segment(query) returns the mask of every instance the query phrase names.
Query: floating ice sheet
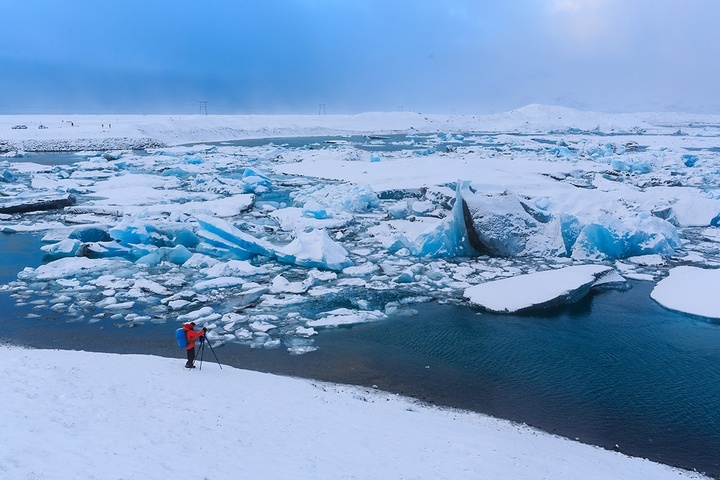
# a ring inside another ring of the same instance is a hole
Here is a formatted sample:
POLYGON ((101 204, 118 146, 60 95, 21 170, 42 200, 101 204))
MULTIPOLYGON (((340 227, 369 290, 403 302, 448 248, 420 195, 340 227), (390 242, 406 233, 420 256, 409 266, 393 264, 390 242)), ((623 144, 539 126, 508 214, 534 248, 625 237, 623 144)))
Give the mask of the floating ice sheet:
POLYGON ((534 308, 540 308, 577 302, 585 296, 593 285, 604 275, 614 270, 610 267, 597 265, 579 265, 492 281, 473 286, 465 290, 464 295, 473 304, 494 312, 511 313, 534 308))
POLYGON ((680 266, 671 269, 669 275, 658 283, 651 293, 651 297, 660 304, 669 309, 704 317, 720 319, 720 303, 717 298, 720 281, 720 269, 710 269, 687 266, 680 266))

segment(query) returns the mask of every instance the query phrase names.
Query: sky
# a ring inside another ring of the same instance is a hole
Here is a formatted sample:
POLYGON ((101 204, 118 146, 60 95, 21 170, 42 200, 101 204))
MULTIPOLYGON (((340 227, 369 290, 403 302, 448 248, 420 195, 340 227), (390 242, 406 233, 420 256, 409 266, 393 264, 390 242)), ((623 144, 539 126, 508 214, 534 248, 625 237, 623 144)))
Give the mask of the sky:
POLYGON ((0 113, 197 113, 222 114, 263 113, 341 114, 371 111, 409 111, 452 114, 490 113, 509 110, 533 103, 553 104, 598 111, 684 111, 720 114, 720 89, 716 88, 720 65, 716 58, 720 45, 720 3, 716 0, 213 0, 196 1, 182 0, 0 0, 3 33, 0 45, 0 113))

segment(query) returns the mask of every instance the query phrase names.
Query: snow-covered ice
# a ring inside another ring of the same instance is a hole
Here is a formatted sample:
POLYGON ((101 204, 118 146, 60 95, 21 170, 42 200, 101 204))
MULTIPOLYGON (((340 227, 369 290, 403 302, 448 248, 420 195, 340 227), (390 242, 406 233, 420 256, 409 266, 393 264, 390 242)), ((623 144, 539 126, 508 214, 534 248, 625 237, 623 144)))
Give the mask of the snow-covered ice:
POLYGON ((473 304, 494 312, 512 313, 533 308, 541 308, 566 304, 575 303, 587 295, 591 288, 612 271, 610 267, 595 265, 579 265, 529 274, 491 281, 470 287, 465 290, 464 295, 473 304))
POLYGON ((276 376, 204 363, 202 370, 182 371, 180 359, 70 351, 30 350, 0 346, 0 374, 5 382, 0 427, 7 439, 0 443, 0 477, 10 479, 41 478, 201 478, 330 479, 353 478, 391 479, 408 478, 467 480, 480 478, 649 479, 704 478, 700 475, 543 433, 528 427, 474 413, 432 407, 368 388, 344 386, 276 376))
POLYGON ((720 303, 717 298, 718 288, 720 284, 720 269, 713 269, 688 266, 679 266, 670 270, 669 275, 658 283, 651 293, 651 297, 666 308, 709 318, 720 319, 720 303))

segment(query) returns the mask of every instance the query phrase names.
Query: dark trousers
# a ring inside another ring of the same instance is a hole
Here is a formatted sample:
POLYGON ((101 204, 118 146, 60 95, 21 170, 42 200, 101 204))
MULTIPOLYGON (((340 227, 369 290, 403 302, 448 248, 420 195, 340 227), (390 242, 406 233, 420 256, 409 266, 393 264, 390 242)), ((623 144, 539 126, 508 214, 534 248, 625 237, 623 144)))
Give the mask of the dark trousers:
POLYGON ((186 350, 187 354, 187 364, 185 364, 189 366, 193 365, 195 358, 195 348, 193 345, 193 347, 186 350))

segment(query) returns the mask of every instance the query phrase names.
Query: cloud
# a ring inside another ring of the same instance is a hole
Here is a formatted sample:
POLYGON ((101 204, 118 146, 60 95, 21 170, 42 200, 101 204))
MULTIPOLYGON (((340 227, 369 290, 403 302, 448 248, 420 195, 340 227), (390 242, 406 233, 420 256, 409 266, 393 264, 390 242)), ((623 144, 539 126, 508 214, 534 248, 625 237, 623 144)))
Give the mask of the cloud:
POLYGON ((619 0, 553 0, 545 11, 547 32, 557 42, 561 42, 555 47, 561 50, 579 53, 586 53, 601 49, 618 48, 623 39, 624 17, 623 7, 619 0))
POLYGON ((605 6, 615 0, 554 0, 551 4, 553 8, 560 11, 577 12, 581 12, 591 10, 596 10, 601 7, 605 6))

